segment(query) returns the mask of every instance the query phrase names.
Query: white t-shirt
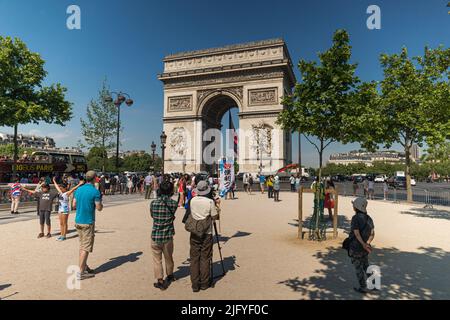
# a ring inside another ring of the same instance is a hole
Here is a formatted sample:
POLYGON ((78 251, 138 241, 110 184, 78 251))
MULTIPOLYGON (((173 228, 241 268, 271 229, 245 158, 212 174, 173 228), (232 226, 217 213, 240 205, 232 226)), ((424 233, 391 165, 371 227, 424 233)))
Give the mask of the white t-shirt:
MULTIPOLYGON (((213 200, 206 197, 201 196, 197 196, 191 199, 190 206, 192 217, 196 220, 202 220, 206 219, 209 215, 212 217, 217 216, 218 213, 215 204, 213 200)), ((211 230, 206 234, 212 234, 212 230, 211 230)))

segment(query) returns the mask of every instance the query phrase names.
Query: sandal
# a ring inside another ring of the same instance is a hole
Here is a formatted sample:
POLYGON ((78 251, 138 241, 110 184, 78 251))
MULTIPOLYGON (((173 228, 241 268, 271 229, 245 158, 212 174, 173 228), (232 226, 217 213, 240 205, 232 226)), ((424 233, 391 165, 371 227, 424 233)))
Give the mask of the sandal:
POLYGON ((44 233, 39 233, 37 238, 40 239, 38 238, 43 238, 44 237, 44 233))

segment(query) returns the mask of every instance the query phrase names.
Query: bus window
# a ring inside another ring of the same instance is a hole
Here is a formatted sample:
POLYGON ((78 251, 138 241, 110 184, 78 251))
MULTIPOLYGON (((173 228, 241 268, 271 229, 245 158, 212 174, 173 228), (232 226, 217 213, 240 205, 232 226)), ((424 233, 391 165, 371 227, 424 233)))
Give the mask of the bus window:
POLYGON ((71 155, 72 160, 72 164, 86 164, 86 160, 84 156, 80 155, 71 155))
POLYGON ((69 163, 70 159, 68 154, 62 154, 53 153, 49 154, 52 156, 52 162, 55 163, 69 163))

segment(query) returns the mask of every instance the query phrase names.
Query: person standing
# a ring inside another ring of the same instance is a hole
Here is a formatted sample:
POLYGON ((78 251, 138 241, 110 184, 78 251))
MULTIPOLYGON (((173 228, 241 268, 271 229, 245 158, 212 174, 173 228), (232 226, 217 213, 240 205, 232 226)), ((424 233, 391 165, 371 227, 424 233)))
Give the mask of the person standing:
POLYGON ((159 182, 159 178, 155 176, 153 178, 152 194, 152 198, 155 199, 156 199, 158 195, 159 187, 160 183, 159 182))
POLYGON ((38 198, 39 207, 40 233, 38 234, 38 238, 44 238, 44 225, 48 226, 47 227, 47 231, 46 238, 51 238, 51 217, 52 207, 54 199, 58 196, 58 193, 54 191, 50 191, 50 186, 44 183, 41 187, 41 191, 29 190, 23 187, 21 189, 38 198))
POLYGON ((295 179, 295 190, 297 193, 300 189, 301 182, 301 178, 299 174, 297 174, 297 177, 295 179))
POLYGON ((248 188, 249 178, 247 173, 244 173, 243 178, 243 184, 244 192, 247 192, 248 194, 248 188))
POLYGON ((202 221, 206 219, 212 219, 206 231, 202 234, 191 233, 190 238, 190 264, 192 288, 193 292, 198 292, 209 288, 210 272, 210 265, 212 257, 212 248, 213 244, 212 229, 212 220, 217 220, 219 217, 219 213, 218 208, 220 203, 219 199, 213 200, 211 194, 211 189, 205 181, 199 181, 194 192, 197 195, 190 200, 190 213, 193 220, 202 221))
POLYGON ((368 179, 366 178, 364 178, 363 185, 364 193, 364 195, 367 199, 369 196, 369 191, 368 193, 369 186, 368 179))
POLYGON ((368 196, 370 200, 374 200, 374 181, 375 180, 371 179, 369 180, 368 181, 368 196))
POLYGON ((324 208, 326 208, 328 211, 330 221, 331 220, 333 220, 333 216, 332 209, 333 211, 335 205, 334 194, 330 192, 327 191, 330 190, 334 190, 335 188, 334 182, 330 179, 331 180, 327 180, 325 193, 324 208))
POLYGON ((348 253, 351 259, 351 263, 354 265, 359 285, 359 287, 353 289, 356 291, 363 294, 367 293, 367 271, 369 264, 368 256, 372 251, 371 243, 373 240, 375 235, 373 219, 367 214, 367 207, 368 203, 366 197, 359 197, 352 202, 354 211, 355 213, 351 221, 351 229, 349 239, 350 240, 348 253))
POLYGON ((264 194, 265 188, 264 188, 266 181, 266 180, 265 176, 261 174, 259 177, 259 181, 260 185, 261 194, 264 194))
POLYGON ((289 179, 290 183, 290 188, 291 192, 295 192, 295 179, 294 175, 291 175, 289 179))
POLYGON ((388 189, 388 184, 386 178, 383 182, 383 188, 384 200, 387 200, 389 188, 388 189))
POLYGON ((275 202, 279 202, 280 183, 280 179, 278 175, 276 176, 275 176, 273 184, 273 192, 274 200, 275 202))
POLYGON ((268 197, 269 199, 273 198, 273 184, 274 180, 272 174, 267 180, 268 193, 268 197))
POLYGON ((150 173, 145 177, 144 181, 145 187, 145 199, 150 199, 152 188, 152 177, 150 173))
POLYGON ((153 225, 151 237, 151 244, 154 266, 154 273, 156 281, 153 286, 161 290, 165 290, 171 282, 175 280, 173 273, 174 266, 173 255, 174 246, 173 243, 173 238, 175 234, 174 222, 175 218, 175 213, 178 207, 178 202, 172 199, 173 191, 173 184, 168 181, 164 181, 160 187, 160 196, 155 200, 151 202, 150 207, 151 216, 153 219, 153 225), (165 282, 164 280, 164 272, 162 262, 162 256, 164 256, 167 277, 165 282))
POLYGON ((11 204, 11 214, 19 214, 18 210, 20 202, 21 194, 21 190, 22 186, 19 182, 19 178, 17 177, 13 179, 15 180, 14 181, 10 188, 11 204))
POLYGON ((252 174, 250 173, 248 177, 248 194, 252 195, 252 189, 254 182, 252 174))
POLYGON ((60 187, 57 183, 55 178, 53 178, 53 183, 59 194, 59 202, 58 211, 60 223, 60 237, 57 238, 57 241, 65 241, 68 230, 68 219, 70 211, 69 201, 70 197, 84 182, 78 182, 80 183, 69 190, 67 185, 63 183, 60 187))
POLYGON ((353 177, 353 181, 352 185, 353 189, 353 196, 356 197, 356 195, 358 188, 358 183, 356 177, 353 177))
POLYGON ((89 254, 93 252, 95 233, 96 210, 101 211, 103 210, 102 197, 100 191, 94 187, 96 175, 95 171, 88 171, 86 174, 86 182, 84 185, 77 189, 74 195, 73 206, 76 207, 75 227, 78 234, 80 243, 79 256, 79 265, 80 271, 77 275, 78 280, 83 280, 94 277, 94 271, 88 267, 87 262, 89 254))

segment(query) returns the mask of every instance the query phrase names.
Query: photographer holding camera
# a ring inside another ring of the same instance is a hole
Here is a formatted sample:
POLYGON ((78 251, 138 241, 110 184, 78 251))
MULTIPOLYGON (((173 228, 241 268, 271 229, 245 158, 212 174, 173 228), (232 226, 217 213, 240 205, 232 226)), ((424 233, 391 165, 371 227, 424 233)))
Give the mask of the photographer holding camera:
POLYGON ((220 199, 214 195, 212 190, 206 181, 199 181, 194 192, 196 196, 191 199, 189 206, 190 213, 187 218, 186 225, 186 230, 191 233, 190 240, 190 259, 191 279, 193 292, 197 292, 208 289, 210 285, 210 262, 212 258, 213 237, 212 234, 213 220, 219 219, 220 207, 220 199))

